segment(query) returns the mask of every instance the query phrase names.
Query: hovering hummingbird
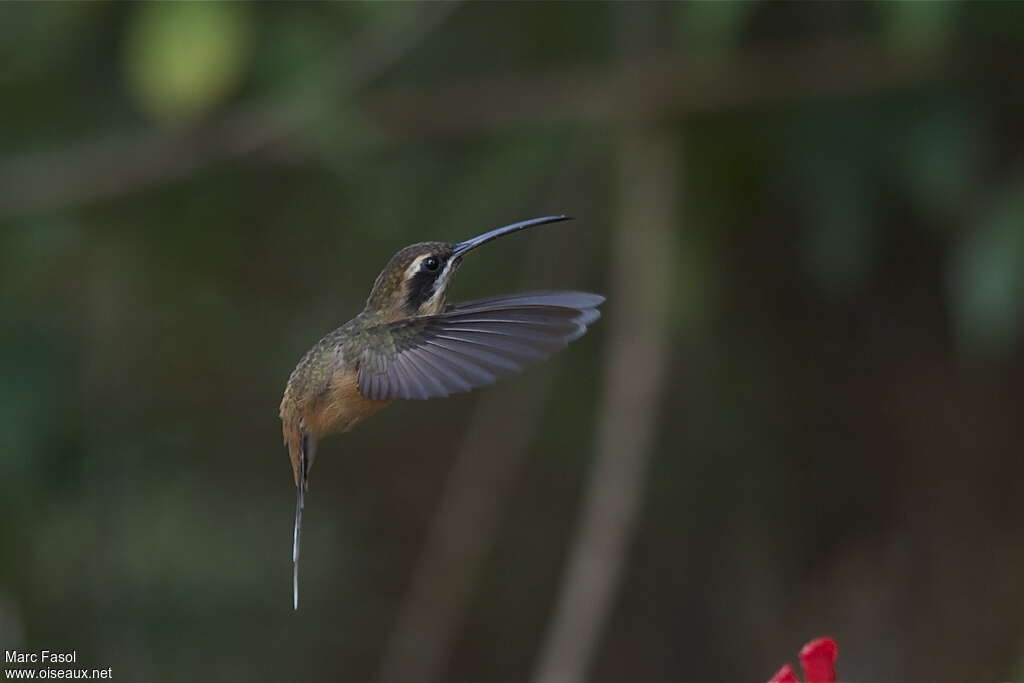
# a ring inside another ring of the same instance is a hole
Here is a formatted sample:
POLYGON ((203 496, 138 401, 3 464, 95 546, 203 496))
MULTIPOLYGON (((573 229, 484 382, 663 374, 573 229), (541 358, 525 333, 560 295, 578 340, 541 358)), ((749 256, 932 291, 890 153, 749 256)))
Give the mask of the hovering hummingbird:
POLYGON ((280 407, 284 440, 291 461, 297 493, 293 540, 293 607, 298 608, 298 564, 304 499, 319 440, 331 433, 345 431, 396 400, 443 397, 493 383, 498 377, 513 374, 561 349, 584 334, 588 326, 600 317, 597 307, 605 300, 601 295, 571 291, 536 292, 493 297, 448 306, 447 291, 464 255, 491 240, 537 225, 567 220, 569 216, 559 215, 532 219, 501 227, 459 243, 421 242, 397 251, 377 278, 362 313, 324 337, 305 354, 289 377, 280 407))

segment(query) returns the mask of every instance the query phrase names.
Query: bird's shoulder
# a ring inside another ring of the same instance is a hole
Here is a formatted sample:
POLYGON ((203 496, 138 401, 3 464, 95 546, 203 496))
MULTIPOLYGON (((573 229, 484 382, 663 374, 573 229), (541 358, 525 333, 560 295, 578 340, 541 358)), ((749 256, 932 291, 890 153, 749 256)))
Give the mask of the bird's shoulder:
POLYGON ((395 342, 407 333, 403 326, 374 313, 365 311, 322 337, 313 347, 309 349, 296 366, 289 380, 289 386, 302 387, 326 387, 338 372, 356 370, 367 356, 379 354, 390 355, 396 352, 395 342))

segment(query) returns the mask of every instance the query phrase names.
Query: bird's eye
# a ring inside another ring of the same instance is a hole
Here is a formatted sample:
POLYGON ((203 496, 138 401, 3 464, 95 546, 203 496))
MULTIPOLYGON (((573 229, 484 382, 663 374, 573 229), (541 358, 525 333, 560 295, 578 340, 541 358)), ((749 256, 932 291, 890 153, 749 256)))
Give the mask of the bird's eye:
POLYGON ((436 271, 439 267, 440 264, 437 258, 432 256, 428 257, 422 261, 422 266, 425 270, 430 271, 436 271))

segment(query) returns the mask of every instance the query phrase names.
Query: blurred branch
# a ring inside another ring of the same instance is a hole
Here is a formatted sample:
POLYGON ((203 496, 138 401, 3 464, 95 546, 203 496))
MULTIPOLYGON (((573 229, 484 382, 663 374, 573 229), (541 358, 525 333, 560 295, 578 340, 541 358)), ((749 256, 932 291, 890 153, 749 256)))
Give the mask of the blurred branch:
POLYGON ((488 553, 493 545, 499 524, 510 490, 527 455, 541 415, 546 382, 537 380, 502 391, 489 392, 483 396, 448 479, 405 598, 399 609, 397 620, 387 643, 378 678, 379 683, 434 683, 441 680, 447 656, 459 631, 488 553), (511 430, 508 415, 517 415, 511 430))
MULTIPOLYGON (((393 140, 471 135, 508 126, 555 121, 624 121, 646 114, 666 115, 752 107, 798 100, 862 95, 910 85, 955 79, 975 70, 976 64, 951 50, 897 53, 853 39, 747 51, 728 60, 699 60, 668 54, 630 58, 615 65, 553 69, 544 73, 490 74, 456 83, 393 88, 364 96, 363 109, 393 140)), ((330 111, 340 97, 359 93, 421 43, 457 4, 431 5, 400 25, 377 28, 329 63, 355 65, 337 80, 337 69, 326 69, 336 80, 317 84, 325 91, 317 106, 259 106, 229 114, 212 123, 188 129, 115 137, 0 162, 0 216, 21 214, 48 208, 65 208, 129 194, 181 178, 211 163, 236 157, 282 142, 330 111)))
POLYGON ((863 95, 911 85, 955 79, 973 70, 975 64, 952 51, 894 52, 861 40, 829 40, 803 45, 752 49, 725 60, 702 60, 675 54, 651 54, 623 59, 610 66, 566 68, 545 72, 496 75, 445 85, 399 87, 370 95, 366 105, 374 120, 392 134, 404 138, 457 136, 526 123, 562 121, 620 122, 639 118, 746 108, 786 102, 863 95))
MULTIPOLYGON (((484 393, 460 447, 429 530, 385 650, 377 680, 381 683, 434 683, 442 679, 446 660, 458 635, 487 558, 497 538, 502 515, 544 415, 545 400, 550 384, 550 373, 541 373, 515 383, 503 390, 484 393)), ((524 281, 533 282, 537 272, 557 266, 562 275, 570 277, 584 266, 580 259, 553 257, 550 247, 537 242, 530 248, 524 281)), ((569 246, 570 233, 562 237, 562 247, 569 246)))
POLYGON ((613 605, 643 487, 643 481, 655 437, 662 381, 667 365, 667 319, 674 273, 671 238, 678 221, 676 200, 681 181, 674 136, 656 128, 627 130, 621 145, 621 209, 612 250, 612 267, 607 336, 609 347, 604 374, 604 397, 599 420, 598 449, 585 494, 583 511, 560 590, 558 603, 533 680, 537 683, 579 683, 583 679, 613 605))
POLYGON ((49 208, 65 208, 126 195, 183 178, 207 165, 251 153, 287 139, 329 113, 338 99, 365 89, 420 45, 459 6, 456 1, 423 4, 418 11, 400 13, 403 19, 367 29, 366 34, 344 48, 318 67, 325 73, 303 97, 287 97, 285 103, 269 102, 240 109, 217 119, 188 127, 119 135, 0 161, 0 216, 21 214, 49 208))

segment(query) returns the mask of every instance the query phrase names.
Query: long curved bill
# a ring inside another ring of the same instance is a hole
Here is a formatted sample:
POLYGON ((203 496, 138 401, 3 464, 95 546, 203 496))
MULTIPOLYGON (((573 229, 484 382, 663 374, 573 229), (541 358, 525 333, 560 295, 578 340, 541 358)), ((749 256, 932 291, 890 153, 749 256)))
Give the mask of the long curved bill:
POLYGON ((452 258, 460 258, 470 251, 486 243, 503 236, 534 226, 563 221, 572 219, 568 215, 553 215, 526 220, 497 228, 454 245, 452 258))

